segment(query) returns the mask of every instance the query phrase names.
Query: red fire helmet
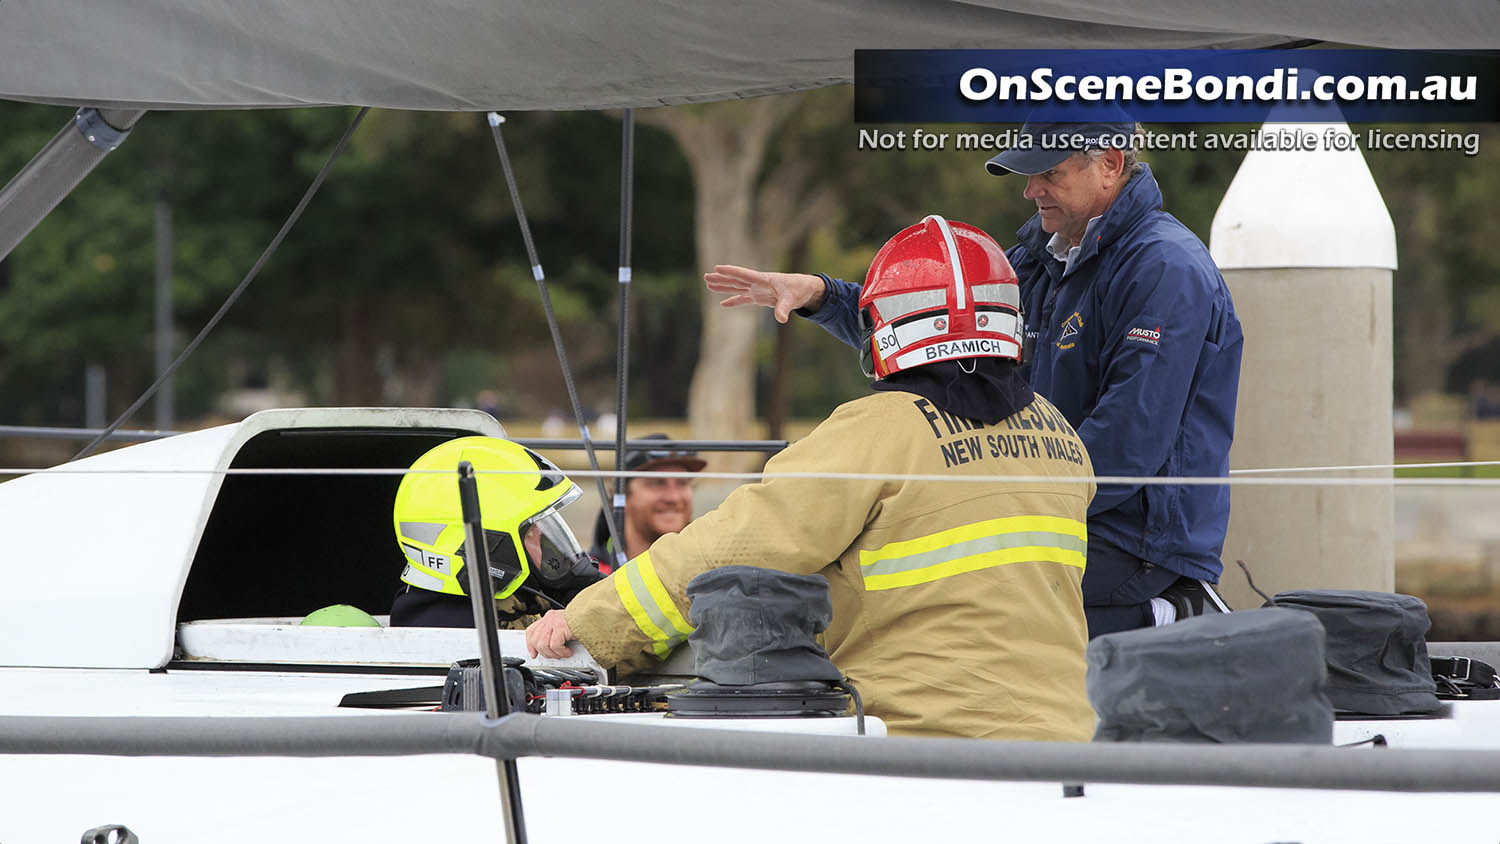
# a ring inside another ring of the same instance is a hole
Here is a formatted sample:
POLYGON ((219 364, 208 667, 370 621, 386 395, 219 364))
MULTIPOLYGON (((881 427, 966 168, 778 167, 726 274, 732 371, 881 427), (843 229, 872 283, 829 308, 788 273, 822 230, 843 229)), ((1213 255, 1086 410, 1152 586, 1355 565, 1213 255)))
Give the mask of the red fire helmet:
POLYGON ((894 235, 879 251, 871 264, 859 301, 861 324, 866 336, 861 352, 867 375, 876 378, 938 361, 985 357, 996 357, 1021 362, 1024 325, 1018 280, 1001 247, 978 227, 932 215, 894 235))

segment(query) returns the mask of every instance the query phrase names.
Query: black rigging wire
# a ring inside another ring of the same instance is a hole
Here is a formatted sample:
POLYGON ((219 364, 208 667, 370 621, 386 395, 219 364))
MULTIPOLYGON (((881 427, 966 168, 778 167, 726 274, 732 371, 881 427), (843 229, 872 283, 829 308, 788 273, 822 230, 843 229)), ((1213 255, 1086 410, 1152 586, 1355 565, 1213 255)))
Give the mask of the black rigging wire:
POLYGON ((1242 560, 1236 560, 1237 564, 1244 574, 1247 580, 1249 587, 1264 599, 1268 605, 1275 605, 1275 600, 1257 587, 1252 578, 1248 565, 1242 560))
POLYGON ((518 590, 526 592, 550 604, 552 609, 565 609, 565 605, 538 589, 527 584, 522 583, 518 590))
POLYGON ((614 548, 623 548, 622 539, 616 528, 610 504, 611 499, 603 477, 597 474, 600 470, 593 444, 585 422, 559 328, 551 302, 542 267, 539 261, 500 126, 504 119, 498 113, 490 112, 488 120, 514 207, 533 274, 538 286, 541 301, 560 365, 566 389, 589 463, 591 471, 595 473, 596 487, 614 548))
POLYGON ((331 168, 368 112, 370 107, 363 107, 356 115, 295 208, 247 274, 234 289, 217 311, 179 355, 138 398, 108 426, 70 460, 85 458, 107 439, 152 397, 204 340, 248 287, 279 246, 320 188, 331 168))
MULTIPOLYGON (((618 276, 618 293, 619 303, 618 326, 616 426, 616 444, 615 457, 617 470, 625 470, 629 336, 629 312, 632 275, 631 256, 631 236, 633 188, 633 145, 634 125, 633 110, 625 108, 622 118, 620 221, 620 252, 618 276)), ((614 497, 610 506, 603 508, 610 512, 613 522, 606 522, 612 537, 618 537, 612 547, 616 556, 607 562, 613 567, 620 565, 620 556, 628 556, 628 551, 620 541, 623 537, 616 534, 617 528, 623 529, 627 478, 620 476, 614 479, 614 497)))

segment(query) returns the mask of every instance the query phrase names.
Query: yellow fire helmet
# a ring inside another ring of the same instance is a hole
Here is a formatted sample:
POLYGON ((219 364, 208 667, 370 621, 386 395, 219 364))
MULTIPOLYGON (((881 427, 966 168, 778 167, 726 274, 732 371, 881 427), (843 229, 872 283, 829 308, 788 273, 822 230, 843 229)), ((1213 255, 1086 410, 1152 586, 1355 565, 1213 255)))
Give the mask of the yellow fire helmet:
POLYGON ((463 571, 465 531, 460 507, 457 467, 461 461, 469 461, 474 468, 491 573, 496 587, 495 598, 509 597, 533 574, 532 589, 552 590, 581 581, 598 580, 597 566, 581 547, 558 511, 580 495, 579 489, 551 462, 519 444, 496 438, 473 436, 444 442, 418 458, 399 485, 394 504, 394 526, 400 547, 408 562, 400 579, 411 586, 447 594, 467 596, 463 571))

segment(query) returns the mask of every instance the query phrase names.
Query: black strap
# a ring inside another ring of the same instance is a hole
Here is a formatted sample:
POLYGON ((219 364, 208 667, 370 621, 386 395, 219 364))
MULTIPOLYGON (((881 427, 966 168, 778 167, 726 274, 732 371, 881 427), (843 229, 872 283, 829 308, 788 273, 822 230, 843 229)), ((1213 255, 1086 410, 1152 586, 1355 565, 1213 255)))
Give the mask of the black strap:
POLYGON ((392 709, 416 707, 435 708, 441 705, 444 685, 410 688, 348 693, 342 697, 338 707, 351 708, 392 709))
POLYGON ((1433 677, 1437 687, 1436 694, 1441 699, 1462 699, 1491 700, 1500 699, 1500 680, 1494 667, 1482 661, 1462 656, 1450 657, 1434 657, 1430 659, 1433 677))

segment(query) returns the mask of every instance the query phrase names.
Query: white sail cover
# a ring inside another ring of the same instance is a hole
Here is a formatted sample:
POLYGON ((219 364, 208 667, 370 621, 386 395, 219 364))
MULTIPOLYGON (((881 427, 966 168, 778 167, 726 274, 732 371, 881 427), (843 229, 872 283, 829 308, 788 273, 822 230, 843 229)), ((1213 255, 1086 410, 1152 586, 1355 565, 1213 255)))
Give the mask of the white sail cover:
POLYGON ((1500 44, 1500 7, 1492 0, 1329 0, 1293 3, 1234 0, 1141 0, 1127 4, 1081 0, 650 0, 130 0, 3 0, 0 4, 0 99, 147 108, 240 108, 344 104, 421 110, 568 109, 647 106, 745 97, 849 82, 855 48, 1137 48, 1266 47, 1311 40, 1394 48, 1492 49, 1500 44))

